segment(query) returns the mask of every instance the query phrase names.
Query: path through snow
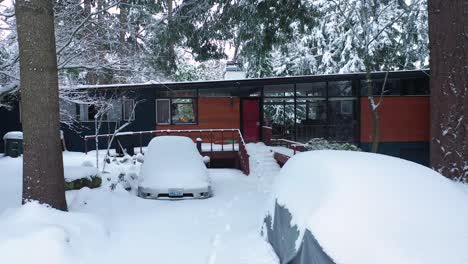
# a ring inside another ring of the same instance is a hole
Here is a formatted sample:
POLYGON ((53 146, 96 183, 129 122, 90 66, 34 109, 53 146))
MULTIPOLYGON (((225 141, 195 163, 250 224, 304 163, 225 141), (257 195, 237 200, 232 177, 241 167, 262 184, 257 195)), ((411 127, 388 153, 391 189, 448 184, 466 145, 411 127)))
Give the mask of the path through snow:
MULTIPOLYGON (((227 264, 232 263, 273 264, 279 261, 269 245, 260 236, 260 228, 262 224, 266 203, 269 196, 272 179, 279 170, 268 148, 261 144, 248 144, 248 150, 251 156, 251 175, 247 177, 237 170, 225 169, 209 169, 215 196, 205 200, 161 201, 141 199, 122 189, 118 189, 112 192, 102 188, 92 190, 88 189, 66 192, 70 212, 84 216, 89 216, 90 220, 102 225, 108 237, 98 236, 87 237, 94 246, 78 252, 71 258, 83 263, 126 263, 174 263, 227 264)), ((5 184, 0 186, 0 216, 7 207, 19 207, 21 194, 21 159, 0 158, 0 168, 8 173, 5 184)), ((65 163, 72 165, 80 164, 85 158, 78 153, 65 153, 65 163)), ((37 231, 47 230, 48 226, 40 223, 37 231)), ((10 241, 0 241, 0 250, 10 241)), ((29 219, 23 223, 37 222, 38 219, 29 219)), ((63 225, 65 234, 69 231, 67 225, 63 225)), ((15 259, 15 263, 21 263, 20 259, 15 259)), ((62 258, 69 260, 69 256, 62 258)), ((24 228, 18 225, 18 229, 24 228)))

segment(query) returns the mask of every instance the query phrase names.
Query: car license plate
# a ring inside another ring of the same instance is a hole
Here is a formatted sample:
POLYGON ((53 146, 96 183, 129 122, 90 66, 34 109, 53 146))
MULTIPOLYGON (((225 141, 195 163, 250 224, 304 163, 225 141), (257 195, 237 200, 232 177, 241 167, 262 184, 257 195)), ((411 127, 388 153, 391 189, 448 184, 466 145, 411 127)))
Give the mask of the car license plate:
POLYGON ((169 189, 169 197, 182 197, 184 192, 184 190, 182 189, 169 189))

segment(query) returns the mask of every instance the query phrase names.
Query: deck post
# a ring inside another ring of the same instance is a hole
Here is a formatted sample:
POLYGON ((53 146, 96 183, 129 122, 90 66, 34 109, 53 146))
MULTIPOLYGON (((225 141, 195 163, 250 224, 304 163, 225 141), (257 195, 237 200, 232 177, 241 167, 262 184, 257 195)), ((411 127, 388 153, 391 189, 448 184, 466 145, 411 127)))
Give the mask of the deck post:
POLYGON ((221 130, 221 150, 224 151, 224 141, 223 130, 221 130))
POLYGON ((202 153, 202 142, 203 142, 202 138, 197 138, 196 141, 197 148, 200 153, 201 155, 202 153))
POLYGON ((210 141, 211 154, 213 151, 213 132, 211 129, 210 134, 210 139, 211 143, 210 141))
POLYGON ((85 152, 86 156, 88 151, 87 150, 87 139, 85 136, 84 143, 85 152))
POLYGON ((142 132, 139 133, 140 148, 140 154, 143 154, 142 147, 142 132))

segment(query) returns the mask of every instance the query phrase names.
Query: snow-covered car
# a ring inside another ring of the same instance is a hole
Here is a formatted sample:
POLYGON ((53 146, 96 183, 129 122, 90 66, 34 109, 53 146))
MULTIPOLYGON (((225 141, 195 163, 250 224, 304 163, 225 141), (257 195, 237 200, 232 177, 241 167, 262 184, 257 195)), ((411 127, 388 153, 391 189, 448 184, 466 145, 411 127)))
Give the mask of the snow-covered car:
POLYGON ((280 263, 315 264, 345 263, 351 264, 400 263, 468 263, 468 224, 468 196, 457 184, 428 168, 412 162, 388 156, 362 152, 325 150, 305 152, 294 156, 285 164, 274 182, 270 207, 264 221, 263 233, 279 257, 280 263))
POLYGON ((149 144, 145 156, 145 161, 142 165, 139 177, 138 195, 143 198, 154 199, 176 199, 199 198, 207 198, 211 196, 212 192, 207 168, 202 157, 198 151, 194 142, 189 137, 175 136, 159 136, 152 139, 149 144))

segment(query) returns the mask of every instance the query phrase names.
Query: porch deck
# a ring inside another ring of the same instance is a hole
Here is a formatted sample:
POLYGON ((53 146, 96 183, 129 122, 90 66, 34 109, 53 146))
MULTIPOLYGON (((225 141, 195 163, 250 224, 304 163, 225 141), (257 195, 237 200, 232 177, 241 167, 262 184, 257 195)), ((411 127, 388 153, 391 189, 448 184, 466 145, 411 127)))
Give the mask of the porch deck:
POLYGON ((196 130, 156 130, 148 131, 126 132, 111 134, 90 135, 84 137, 85 152, 88 152, 88 141, 91 140, 95 141, 98 138, 103 138, 112 144, 112 139, 115 138, 117 149, 130 149, 137 153, 139 152, 144 154, 146 148, 142 139, 144 135, 153 137, 170 135, 185 136, 189 137, 193 140, 201 154, 201 155, 210 157, 211 163, 216 167, 223 167, 226 163, 231 167, 240 168, 247 176, 250 172, 249 159, 245 146, 245 141, 239 129, 198 129, 196 130), (120 140, 125 140, 127 143, 121 143, 120 140))

